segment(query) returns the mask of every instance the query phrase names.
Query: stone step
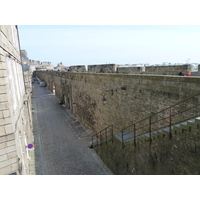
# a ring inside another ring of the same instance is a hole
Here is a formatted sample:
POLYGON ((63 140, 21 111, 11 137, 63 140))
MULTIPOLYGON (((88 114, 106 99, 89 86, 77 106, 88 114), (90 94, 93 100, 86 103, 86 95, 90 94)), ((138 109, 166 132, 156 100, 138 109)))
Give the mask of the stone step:
MULTIPOLYGON (((190 128, 200 129, 200 117, 192 119, 191 119, 185 122, 180 123, 172 126, 171 129, 171 132, 174 133, 178 131, 182 132, 186 131, 190 131, 192 129, 190 128)), ((167 127, 156 131, 153 131, 151 134, 151 136, 156 136, 158 134, 164 134, 169 133, 170 129, 169 127, 167 127)), ((135 139, 133 134, 129 132, 125 132, 124 134, 123 132, 123 140, 124 142, 128 142, 135 139)), ((122 133, 118 133, 120 134, 115 135, 116 139, 117 139, 122 142, 122 133)), ((144 134, 136 137, 139 138, 145 138, 145 137, 149 138, 149 133, 145 133, 147 134, 144 134)))
MULTIPOLYGON (((126 142, 134 139, 134 135, 128 132, 124 132, 126 133, 123 133, 123 141, 126 142)), ((122 142, 122 133, 120 133, 116 135, 115 134, 115 138, 122 142)))
POLYGON ((188 120, 188 126, 193 127, 191 128, 196 128, 196 122, 195 124, 196 119, 190 119, 192 120, 188 120))

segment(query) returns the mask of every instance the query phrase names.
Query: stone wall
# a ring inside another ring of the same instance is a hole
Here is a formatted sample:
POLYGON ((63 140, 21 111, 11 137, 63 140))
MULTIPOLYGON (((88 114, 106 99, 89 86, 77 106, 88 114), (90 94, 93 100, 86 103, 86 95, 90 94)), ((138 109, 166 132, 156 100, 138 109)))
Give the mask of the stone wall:
POLYGON ((86 70, 86 69, 85 65, 79 65, 77 66, 70 66, 69 68, 71 73, 72 72, 85 72, 86 70))
POLYGON ((163 75, 178 75, 180 71, 184 71, 182 72, 185 73, 185 74, 192 71, 192 65, 176 65, 172 66, 173 65, 169 66, 155 66, 137 67, 120 67, 117 69, 117 73, 126 74, 146 74, 163 75))
POLYGON ((186 130, 182 131, 183 130, 178 131, 172 134, 172 138, 170 141, 168 133, 163 134, 163 133, 158 134, 152 138, 151 146, 148 137, 142 138, 137 140, 136 148, 132 142, 127 142, 123 150, 122 151, 121 142, 114 138, 113 144, 111 141, 95 147, 95 149, 102 159, 113 172, 114 174, 131 175, 200 175, 199 163, 200 165, 200 145, 199 141, 200 137, 200 130, 192 127, 191 131, 186 130))
POLYGON ((140 74, 145 73, 145 67, 118 67, 117 69, 117 73, 124 74, 140 74))
MULTIPOLYGON (((70 73, 48 72, 37 72, 37 76, 47 84, 51 91, 53 84, 55 84, 56 96, 60 99, 64 99, 66 106, 72 110, 74 115, 84 124, 90 127, 93 131, 97 132, 112 124, 121 129, 139 120, 151 115, 176 103, 200 92, 200 79, 196 77, 167 76, 151 75, 126 75, 109 73, 111 74, 85 73, 70 73), (103 99, 107 101, 102 101, 103 99)), ((199 99, 194 99, 194 102, 199 101, 199 99)))
POLYGON ((114 64, 106 64, 102 65, 88 65, 88 72, 99 73, 116 73, 117 71, 118 65, 114 64))
POLYGON ((185 74, 192 71, 192 65, 175 65, 173 66, 153 66, 153 67, 151 66, 145 67, 145 74, 149 74, 166 75, 178 75, 180 71, 183 71, 184 75, 185 74))
POLYGON ((18 34, 17 27, 13 25, 11 26, 1 25, 0 28, 0 174, 29 174, 29 162, 28 164, 29 155, 25 146, 32 141, 32 125, 31 108, 31 104, 30 91, 25 92, 23 73, 21 63, 19 47, 18 34))
POLYGON ((32 85, 31 81, 32 77, 31 71, 29 70, 23 70, 24 78, 25 88, 27 91, 31 89, 32 85))

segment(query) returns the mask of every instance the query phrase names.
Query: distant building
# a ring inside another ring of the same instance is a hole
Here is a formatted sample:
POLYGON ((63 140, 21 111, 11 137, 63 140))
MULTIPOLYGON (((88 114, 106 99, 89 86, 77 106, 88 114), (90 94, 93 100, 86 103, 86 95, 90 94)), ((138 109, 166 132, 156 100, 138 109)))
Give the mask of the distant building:
POLYGON ((40 61, 30 60, 29 59, 30 70, 32 74, 36 69, 37 66, 38 68, 41 64, 41 62, 40 61))
POLYGON ((31 73, 32 75, 30 65, 30 60, 28 59, 28 55, 26 51, 25 50, 21 50, 20 53, 22 63, 22 67, 24 76, 24 81, 26 89, 26 90, 31 88, 31 73))
POLYGON ((169 66, 169 63, 167 62, 163 62, 163 64, 161 65, 165 66, 169 66))
POLYGON ((144 64, 138 63, 140 64, 133 64, 132 67, 144 67, 144 64))
POLYGON ((54 68, 54 66, 50 63, 52 62, 41 62, 41 68, 48 70, 53 70, 54 68))
POLYGON ((64 71, 68 71, 69 67, 63 65, 61 61, 60 64, 59 62, 55 68, 55 70, 64 71))
POLYGON ((53 70, 54 68, 54 66, 50 63, 52 62, 42 62, 29 59, 28 56, 27 52, 25 50, 21 50, 20 54, 21 54, 22 61, 22 65, 25 70, 27 70, 28 66, 29 66, 30 73, 31 73, 32 75, 33 71, 38 70, 53 70))

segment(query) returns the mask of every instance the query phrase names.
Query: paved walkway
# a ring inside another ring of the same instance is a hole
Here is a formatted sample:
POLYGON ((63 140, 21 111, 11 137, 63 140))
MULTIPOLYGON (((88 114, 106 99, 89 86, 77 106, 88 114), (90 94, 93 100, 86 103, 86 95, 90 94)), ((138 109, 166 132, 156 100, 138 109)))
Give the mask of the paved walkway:
POLYGON ((112 173, 110 171, 99 158, 97 154, 92 150, 88 147, 91 143, 91 132, 81 125, 79 121, 71 115, 69 111, 65 108, 59 105, 54 95, 51 94, 46 87, 40 87, 36 81, 33 85, 32 102, 33 100, 33 127, 35 146, 35 169, 37 175, 102 175, 107 175, 112 173))

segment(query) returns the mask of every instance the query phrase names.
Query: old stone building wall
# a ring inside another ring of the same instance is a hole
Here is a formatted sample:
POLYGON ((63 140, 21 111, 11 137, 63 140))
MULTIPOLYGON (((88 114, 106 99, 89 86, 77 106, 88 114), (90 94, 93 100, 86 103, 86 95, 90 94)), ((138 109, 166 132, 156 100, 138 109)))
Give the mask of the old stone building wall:
POLYGON ((178 75, 180 71, 183 71, 184 74, 188 74, 186 73, 190 72, 190 74, 193 69, 193 66, 188 64, 189 65, 177 65, 171 66, 173 65, 167 66, 149 66, 145 67, 145 74, 150 74, 167 75, 178 75))
POLYGON ((31 104, 30 91, 25 91, 25 87, 21 62, 19 45, 18 34, 17 26, 13 25, 1 25, 0 28, 0 174, 30 174, 30 170, 29 161, 30 158, 29 153, 26 147, 27 144, 32 141, 32 125, 31 108, 31 104))
POLYGON ((86 70, 86 66, 84 65, 78 65, 76 66, 70 66, 69 68, 71 73, 72 72, 85 72, 86 70))
POLYGON ((124 74, 140 74, 145 72, 145 67, 118 67, 117 69, 117 73, 124 74))
MULTIPOLYGON (((55 87, 55 92, 58 99, 63 99, 66 105, 80 121, 91 128, 95 133, 112 124, 121 129, 133 123, 151 115, 176 103, 200 92, 200 79, 196 77, 167 76, 157 75, 142 75, 136 74, 132 75, 116 74, 112 73, 108 74, 96 73, 81 73, 37 72, 37 76, 47 84, 48 88, 52 91, 53 83, 55 87)), ((199 99, 194 99, 194 102, 199 101, 199 99)))
POLYGON ((176 65, 172 66, 172 65, 170 66, 155 66, 137 67, 119 67, 118 66, 117 73, 126 74, 146 74, 163 75, 178 75, 180 71, 183 71, 183 73, 187 74, 187 73, 192 71, 192 65, 176 65))
POLYGON ((105 64, 101 65, 88 65, 88 72, 97 73, 116 73, 117 71, 118 65, 114 64, 105 64))

